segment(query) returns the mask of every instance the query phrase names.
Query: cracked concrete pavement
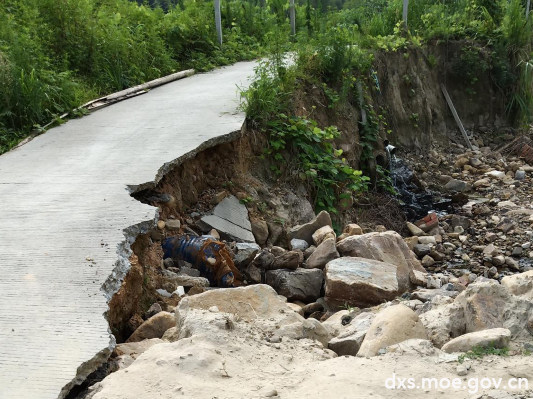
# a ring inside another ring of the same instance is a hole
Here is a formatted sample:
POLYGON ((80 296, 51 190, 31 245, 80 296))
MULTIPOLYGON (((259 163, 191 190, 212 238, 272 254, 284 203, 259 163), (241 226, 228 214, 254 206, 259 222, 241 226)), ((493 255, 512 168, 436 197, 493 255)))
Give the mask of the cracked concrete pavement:
POLYGON ((43 134, 22 147, 0 156, 0 294, 0 399, 52 399, 64 396, 73 384, 78 383, 107 357, 115 343, 104 317, 109 297, 118 287, 129 266, 130 244, 138 233, 155 224, 157 209, 141 203, 129 196, 130 190, 154 184, 173 165, 209 146, 228 140, 239 134, 245 117, 238 110, 238 86, 247 86, 249 77, 253 75, 254 62, 243 62, 205 74, 197 75, 156 88, 148 93, 108 107, 80 119, 72 120, 43 134))

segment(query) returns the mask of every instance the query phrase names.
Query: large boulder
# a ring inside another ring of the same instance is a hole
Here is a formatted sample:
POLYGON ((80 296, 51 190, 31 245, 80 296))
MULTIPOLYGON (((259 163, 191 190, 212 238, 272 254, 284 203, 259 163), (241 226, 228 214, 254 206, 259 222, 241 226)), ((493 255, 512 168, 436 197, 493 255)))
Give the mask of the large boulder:
POLYGON ((351 236, 341 241, 337 244, 337 248, 341 256, 361 257, 388 263, 397 266, 398 281, 401 292, 412 288, 409 276, 410 270, 417 270, 421 272, 426 272, 414 254, 409 248, 403 239, 398 233, 391 231, 381 233, 371 233, 360 235, 351 236))
POLYGON ((533 314, 533 302, 529 299, 511 294, 504 286, 493 280, 470 284, 466 290, 457 297, 455 301, 463 306, 465 316, 466 328, 466 332, 472 332, 495 328, 506 328, 510 330, 513 338, 531 339, 531 335, 527 329, 529 319, 533 314))
POLYGON ((325 297, 328 304, 334 307, 339 307, 347 304, 360 307, 368 307, 392 300, 403 292, 399 287, 397 275, 397 267, 392 264, 369 259, 353 257, 344 257, 329 262, 326 266, 325 273, 326 277, 325 288, 325 297))
POLYGON ((441 306, 437 306, 430 310, 420 315, 420 320, 425 326, 428 337, 437 348, 440 348, 451 339, 460 336, 466 332, 466 324, 463 307, 458 303, 452 303, 441 306))
POLYGON ((306 264, 308 268, 314 268, 323 269, 327 263, 335 259, 339 258, 339 254, 336 248, 336 241, 334 237, 324 239, 320 244, 307 260, 306 264))
POLYGON ((521 297, 528 300, 533 300, 533 270, 527 272, 504 277, 501 282, 502 286, 506 288, 511 294, 521 297))
POLYGON ((158 338, 162 338, 165 332, 172 327, 176 326, 176 321, 175 316, 168 312, 160 312, 155 315, 141 324, 129 338, 128 337, 127 343, 134 342, 138 342, 147 339, 158 338))
POLYGON ((446 343, 442 348, 443 351, 448 353, 461 352, 467 352, 475 347, 485 347, 504 348, 508 346, 511 337, 511 333, 508 329, 502 328, 495 328, 466 334, 458 337, 446 343))
POLYGON ((275 320, 284 319, 286 315, 290 315, 290 322, 299 321, 303 318, 297 314, 287 305, 286 300, 279 296, 273 288, 267 285, 259 284, 253 286, 212 290, 199 294, 183 298, 176 309, 176 315, 182 315, 191 309, 208 310, 215 307, 221 312, 233 314, 244 320, 250 321, 258 318, 275 320))
POLYGON ((302 225, 294 226, 296 227, 291 228, 288 234, 290 240, 295 238, 304 240, 311 244, 313 243, 313 234, 319 229, 325 226, 332 226, 331 218, 328 212, 322 211, 311 221, 302 225))
POLYGON ((274 288, 278 294, 285 296, 288 300, 293 301, 298 300, 306 303, 313 302, 320 297, 321 290, 324 278, 322 270, 316 269, 307 269, 299 268, 295 270, 285 269, 267 271, 266 276, 266 283, 274 288))
POLYGON ((411 339, 427 339, 426 331, 417 314, 405 305, 399 304, 387 308, 378 313, 366 334, 357 356, 362 357, 369 357, 376 356, 380 350, 389 346, 395 344, 411 339))
POLYGON ((355 356, 358 353, 362 343, 376 315, 375 313, 369 312, 364 312, 355 317, 340 333, 340 334, 329 341, 328 347, 340 356, 347 355, 355 356))

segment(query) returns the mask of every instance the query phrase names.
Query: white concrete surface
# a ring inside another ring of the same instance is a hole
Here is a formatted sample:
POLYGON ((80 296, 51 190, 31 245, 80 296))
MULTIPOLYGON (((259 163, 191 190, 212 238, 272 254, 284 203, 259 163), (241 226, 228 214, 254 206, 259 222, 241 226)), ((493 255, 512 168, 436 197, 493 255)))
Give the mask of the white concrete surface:
POLYGON ((239 63, 233 66, 184 79, 155 89, 144 95, 119 103, 53 129, 18 149, 0 156, 0 399, 54 399, 63 396, 78 376, 78 381, 107 356, 114 342, 103 314, 107 309, 106 292, 116 289, 128 266, 129 245, 137 233, 155 223, 156 209, 130 198, 128 188, 155 182, 172 162, 197 150, 232 137, 231 133, 240 131, 245 116, 237 111, 239 86, 246 86, 255 63, 239 63))

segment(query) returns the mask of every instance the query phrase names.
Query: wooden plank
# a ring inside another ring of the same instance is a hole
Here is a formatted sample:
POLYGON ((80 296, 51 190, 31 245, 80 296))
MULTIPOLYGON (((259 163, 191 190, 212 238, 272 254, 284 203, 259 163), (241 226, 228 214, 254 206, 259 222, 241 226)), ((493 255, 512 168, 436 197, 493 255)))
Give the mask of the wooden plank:
POLYGON ((468 148, 472 150, 472 146, 462 123, 456 110, 444 84, 441 84, 441 89, 444 95, 448 105, 460 130, 468 146, 468 148))

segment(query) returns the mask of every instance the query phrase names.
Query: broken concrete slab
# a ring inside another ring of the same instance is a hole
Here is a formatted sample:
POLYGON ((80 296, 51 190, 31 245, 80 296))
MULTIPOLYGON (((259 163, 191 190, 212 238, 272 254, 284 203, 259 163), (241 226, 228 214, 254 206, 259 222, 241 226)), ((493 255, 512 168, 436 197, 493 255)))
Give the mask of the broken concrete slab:
POLYGON ((251 224, 248 215, 248 211, 245 205, 240 203, 238 199, 234 196, 229 196, 220 202, 214 209, 212 215, 208 215, 203 217, 200 222, 201 227, 206 231, 213 228, 217 230, 221 236, 223 238, 240 242, 255 242, 255 238, 252 232, 251 224))

